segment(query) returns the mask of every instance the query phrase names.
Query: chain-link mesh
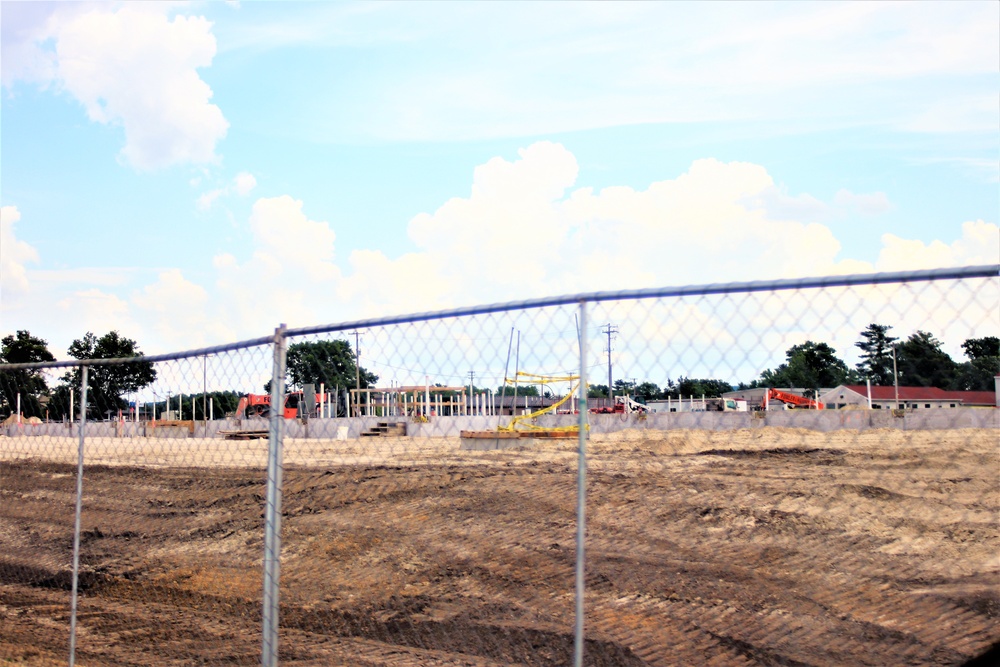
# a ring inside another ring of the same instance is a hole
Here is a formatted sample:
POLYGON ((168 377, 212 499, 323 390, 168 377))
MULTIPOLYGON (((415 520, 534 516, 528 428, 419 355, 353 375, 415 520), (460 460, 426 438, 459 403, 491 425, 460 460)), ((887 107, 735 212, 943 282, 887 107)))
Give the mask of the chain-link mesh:
POLYGON ((260 659, 264 475, 268 439, 228 440, 221 435, 238 427, 234 418, 241 396, 261 389, 271 376, 270 348, 258 347, 169 361, 87 365, 87 391, 84 397, 82 366, 62 368, 36 375, 19 371, 3 373, 5 401, 16 403, 20 393, 22 413, 4 422, 0 445, 0 663, 67 664, 72 629, 76 665, 258 664, 260 659), (26 410, 33 378, 45 380, 49 393, 26 410), (77 481, 81 492, 78 541, 74 539, 77 481), (74 559, 79 569, 74 587, 74 559), (82 461, 83 478, 76 476, 82 461))
POLYGON ((996 408, 1000 290, 994 266, 947 275, 843 278, 807 283, 750 284, 570 298, 280 332, 276 344, 112 365, 88 362, 88 421, 80 441, 80 368, 0 367, 4 421, 0 458, 0 663, 66 664, 71 645, 77 664, 526 665, 838 665, 961 665, 999 641, 1000 410, 996 408), (578 541, 580 489, 586 492, 586 541, 578 541), (78 482, 82 482, 79 530, 74 532, 78 482), (69 389, 75 390, 75 416, 69 417, 69 389), (577 463, 583 447, 587 477, 577 463))

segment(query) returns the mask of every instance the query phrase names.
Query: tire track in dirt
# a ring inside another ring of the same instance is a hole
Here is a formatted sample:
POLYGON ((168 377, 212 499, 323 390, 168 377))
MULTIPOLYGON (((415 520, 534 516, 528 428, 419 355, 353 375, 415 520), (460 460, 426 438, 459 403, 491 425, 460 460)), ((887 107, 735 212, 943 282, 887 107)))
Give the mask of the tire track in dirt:
MULTIPOLYGON (((841 455, 841 447, 766 448, 764 455, 732 453, 724 438, 717 438, 714 452, 666 456, 642 452, 602 453, 588 476, 587 664, 846 665, 957 665, 997 639, 1000 595, 983 587, 988 575, 977 560, 998 538, 984 519, 997 510, 997 481, 977 478, 974 456, 875 456, 841 455), (918 549, 907 549, 907 534, 919 537, 918 549)), ((572 649, 576 474, 564 455, 530 451, 495 457, 453 455, 443 462, 294 466, 286 468, 282 579, 282 663, 293 665, 564 665, 572 649)), ((259 606, 263 481, 261 470, 106 468, 88 468, 82 564, 87 575, 82 600, 83 649, 92 664, 256 664, 259 660, 259 606)), ((36 645, 40 656, 65 650, 66 592, 65 500, 72 498, 73 478, 64 469, 27 461, 1 471, 17 478, 0 492, 0 531, 19 531, 38 515, 59 515, 58 528, 24 535, 0 572, 0 623, 36 645), (25 570, 33 555, 52 559, 52 566, 25 570)), ((0 639, 0 659, 14 654, 0 639)))

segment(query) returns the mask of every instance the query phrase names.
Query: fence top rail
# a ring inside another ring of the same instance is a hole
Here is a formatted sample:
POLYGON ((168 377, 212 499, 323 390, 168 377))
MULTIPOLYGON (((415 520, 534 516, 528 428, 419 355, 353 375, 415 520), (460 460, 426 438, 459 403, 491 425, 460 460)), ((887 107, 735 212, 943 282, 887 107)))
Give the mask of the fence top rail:
POLYGON ((275 335, 269 336, 185 351, 180 352, 117 358, 83 359, 62 360, 50 362, 40 362, 5 364, 0 364, 0 371, 35 369, 68 368, 83 366, 121 365, 139 362, 161 362, 206 356, 231 351, 240 350, 274 343, 275 335))
POLYGON ((286 329, 273 335, 221 345, 179 352, 127 358, 72 360, 10 364, 0 364, 0 371, 31 369, 128 364, 138 361, 149 362, 173 361, 270 344, 279 336, 290 337, 334 332, 486 314, 594 302, 727 294, 743 294, 759 292, 814 289, 868 285, 1000 277, 1000 264, 990 264, 936 269, 828 276, 793 279, 721 283, 614 291, 592 292, 459 308, 286 329))
POLYGON ((938 269, 813 277, 809 278, 743 282, 715 283, 711 284, 583 293, 428 312, 288 329, 286 335, 297 336, 449 318, 592 302, 730 294, 883 284, 1000 277, 1000 264, 992 264, 938 269))

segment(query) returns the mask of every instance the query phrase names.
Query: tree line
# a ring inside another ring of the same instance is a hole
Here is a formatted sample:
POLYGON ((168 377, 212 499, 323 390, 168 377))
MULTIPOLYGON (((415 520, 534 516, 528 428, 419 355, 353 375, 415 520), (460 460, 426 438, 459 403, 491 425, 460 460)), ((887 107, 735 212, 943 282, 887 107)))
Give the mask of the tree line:
MULTIPOLYGON (((113 365, 92 365, 88 367, 88 416, 100 419, 129 409, 128 397, 153 384, 158 376, 154 365, 146 360, 136 341, 111 331, 99 337, 90 332, 72 342, 67 351, 70 357, 81 360, 127 358, 135 361, 113 365)), ((362 367, 357 370, 355 353, 345 340, 298 342, 287 349, 286 382, 289 391, 301 390, 305 384, 312 383, 318 389, 323 382, 329 390, 354 388, 359 381, 362 388, 374 385, 379 377, 362 367)), ((74 413, 79 414, 82 370, 76 367, 63 374, 56 386, 50 387, 41 371, 29 369, 0 371, 0 415, 14 413, 19 399, 23 416, 60 420, 69 416, 71 404, 75 405, 74 413)), ((209 398, 212 402, 212 415, 220 417, 237 409, 242 393, 229 390, 203 393, 178 394, 155 401, 147 401, 135 407, 142 417, 161 416, 168 410, 174 411, 179 419, 206 419, 209 398)), ((55 361, 46 341, 25 330, 0 338, 0 363, 27 363, 55 361)), ((263 389, 270 394, 270 380, 263 389)))
MULTIPOLYGON (((991 391, 1000 368, 1000 338, 993 336, 966 339, 961 346, 968 360, 955 362, 943 349, 942 342, 929 332, 918 330, 904 340, 891 335, 892 326, 872 322, 859 335, 860 360, 852 369, 827 342, 807 341, 789 348, 781 365, 762 371, 757 379, 737 384, 735 388, 790 387, 808 389, 814 394, 821 388, 850 384, 892 385, 896 377, 901 386, 937 387, 948 390, 991 391)), ((67 351, 73 359, 135 358, 126 364, 88 367, 89 415, 99 418, 128 409, 127 397, 154 383, 158 375, 152 363, 145 360, 137 342, 112 331, 98 337, 90 332, 72 342, 67 351)), ((289 391, 301 390, 306 384, 325 385, 326 390, 374 387, 379 376, 357 364, 357 355, 346 340, 322 340, 295 343, 288 347, 286 383, 289 391)), ((82 378, 79 366, 66 372, 55 387, 49 387, 43 373, 29 369, 0 371, 0 415, 14 413, 19 393, 23 416, 56 419, 69 416, 71 390, 78 393, 82 378)), ((718 397, 735 386, 724 379, 680 377, 676 380, 668 378, 662 387, 651 380, 616 380, 613 387, 594 383, 587 388, 590 397, 628 394, 641 401, 694 396, 718 397)), ((23 363, 55 361, 46 341, 23 329, 0 340, 0 363, 23 363)), ((179 417, 183 419, 203 419, 208 397, 218 417, 235 410, 241 394, 233 390, 185 395, 179 417)), ((154 409, 160 416, 167 408, 167 400, 139 405, 140 412, 151 417, 154 409)), ((551 395, 547 387, 520 385, 518 395, 551 395)), ((262 388, 269 394, 270 381, 262 388)))
MULTIPOLYGON (((81 360, 92 359, 135 358, 136 361, 116 365, 90 366, 88 370, 88 414, 98 418, 107 413, 129 408, 124 396, 134 393, 155 381, 157 374, 152 362, 142 361, 142 354, 136 341, 120 335, 117 331, 111 331, 99 337, 90 332, 72 342, 67 351, 70 357, 81 360)), ((15 412, 19 397, 22 414, 26 417, 58 419, 68 416, 73 392, 76 406, 80 405, 79 387, 81 386, 82 372, 78 366, 66 372, 56 387, 49 387, 44 375, 40 371, 29 369, 0 371, 0 412, 15 412)), ((5 336, 0 342, 0 363, 26 363, 55 361, 46 341, 25 330, 19 330, 13 335, 5 336)))
MULTIPOLYGON (((614 395, 628 394, 640 401, 673 399, 690 396, 718 397, 735 389, 749 389, 763 387, 782 387, 806 389, 808 394, 816 395, 821 388, 830 388, 845 384, 864 384, 869 379, 874 386, 892 386, 897 379, 900 386, 936 387, 947 390, 994 391, 994 377, 1000 373, 1000 338, 993 336, 966 339, 961 346, 968 360, 959 363, 944 351, 942 342, 929 332, 918 330, 904 340, 889 334, 893 326, 871 323, 861 332, 855 345, 860 351, 860 360, 852 369, 829 344, 810 340, 790 347, 785 353, 785 361, 775 368, 763 370, 757 379, 735 384, 720 379, 680 377, 677 381, 668 378, 663 388, 654 382, 615 380, 613 390, 614 395)), ((609 397, 608 385, 594 384, 588 387, 589 397, 609 397)))
POLYGON ((890 386, 897 382, 901 386, 934 387, 946 390, 989 391, 994 390, 994 378, 1000 371, 1000 338, 993 336, 966 339, 961 345, 968 361, 957 362, 943 350, 943 343, 929 332, 918 330, 904 340, 890 335, 891 326, 872 322, 860 335, 860 340, 854 344, 861 351, 860 360, 853 369, 837 356, 835 349, 823 342, 807 341, 786 350, 786 361, 777 367, 762 372, 760 378, 740 387, 796 387, 814 390, 846 384, 863 384, 869 379, 873 385, 890 386))

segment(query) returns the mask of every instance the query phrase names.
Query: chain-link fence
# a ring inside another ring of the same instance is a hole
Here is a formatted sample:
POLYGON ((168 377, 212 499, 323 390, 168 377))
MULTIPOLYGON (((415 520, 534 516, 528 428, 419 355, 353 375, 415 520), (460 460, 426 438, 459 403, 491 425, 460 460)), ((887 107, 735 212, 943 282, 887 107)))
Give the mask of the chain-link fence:
POLYGON ((998 449, 998 266, 951 270, 594 294, 289 330, 255 341, 161 357, 0 366, 0 490, 0 662, 37 665, 510 665, 960 665, 1000 640, 1000 453, 998 449))

